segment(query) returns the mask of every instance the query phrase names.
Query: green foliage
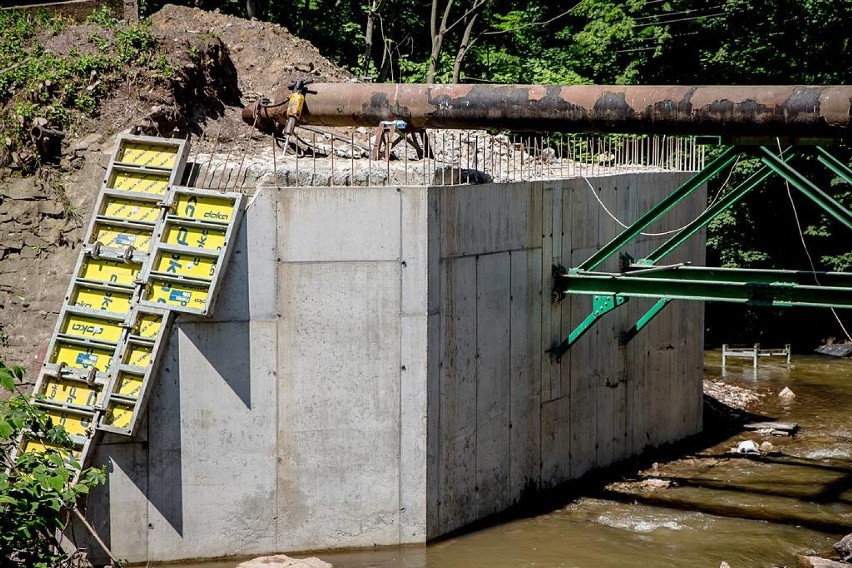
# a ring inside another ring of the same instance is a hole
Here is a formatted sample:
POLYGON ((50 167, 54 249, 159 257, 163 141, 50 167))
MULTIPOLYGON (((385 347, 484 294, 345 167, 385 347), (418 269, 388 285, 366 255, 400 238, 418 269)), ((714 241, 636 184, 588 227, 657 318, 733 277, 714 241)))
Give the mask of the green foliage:
MULTIPOLYGON (((62 557, 54 535, 65 527, 68 511, 93 488, 105 482, 105 472, 101 469, 87 469, 81 472, 80 464, 68 457, 73 444, 67 432, 43 411, 29 402, 27 398, 19 394, 0 403, 0 446, 3 458, 2 471, 0 475, 0 555, 3 565, 16 565, 47 568, 58 565, 62 557), (28 452, 12 458, 13 449, 17 446, 19 436, 26 431, 28 436, 54 448, 43 453, 28 452)), ((0 361, 0 388, 14 393, 17 383, 23 379, 24 369, 17 366, 8 367, 0 361)))
POLYGON ((108 5, 104 4, 95 9, 86 19, 86 23, 106 28, 113 28, 117 26, 119 22, 114 16, 111 9, 108 5))

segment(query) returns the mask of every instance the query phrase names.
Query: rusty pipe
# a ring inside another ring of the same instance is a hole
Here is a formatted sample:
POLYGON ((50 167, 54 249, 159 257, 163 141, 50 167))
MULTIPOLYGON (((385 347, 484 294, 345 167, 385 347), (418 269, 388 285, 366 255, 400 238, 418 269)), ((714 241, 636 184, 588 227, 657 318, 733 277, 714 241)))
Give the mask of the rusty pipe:
MULTIPOLYGON (((446 85, 315 83, 310 87, 316 93, 307 95, 301 123, 322 126, 377 126, 381 121, 402 119, 414 128, 467 129, 497 128, 514 131, 607 132, 650 134, 681 134, 735 136, 776 136, 808 138, 846 138, 852 118, 852 86, 668 86, 532 85, 456 84, 446 85)), ((276 91, 271 106, 255 103, 244 108, 243 120, 269 132, 286 123, 286 100, 290 93, 284 86, 276 91)))

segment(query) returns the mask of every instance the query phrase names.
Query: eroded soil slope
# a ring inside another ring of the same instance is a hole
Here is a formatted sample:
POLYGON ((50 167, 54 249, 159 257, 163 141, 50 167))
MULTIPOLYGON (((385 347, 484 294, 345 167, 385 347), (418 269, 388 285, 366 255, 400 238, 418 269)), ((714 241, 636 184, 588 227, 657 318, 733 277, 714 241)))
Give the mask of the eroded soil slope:
MULTIPOLYGON (((348 81, 352 76, 327 61, 312 44, 295 37, 280 26, 182 7, 167 6, 151 18, 166 75, 131 66, 110 81, 108 94, 93 117, 82 117, 66 130, 59 154, 49 164, 46 159, 27 176, 13 162, 0 169, 0 359, 30 367, 29 381, 34 381, 65 294, 116 135, 128 131, 167 136, 190 136, 194 152, 215 146, 226 152, 230 144, 244 152, 269 144, 269 140, 244 125, 238 116, 243 105, 260 96, 269 96, 277 85, 306 77, 327 81, 348 81)), ((73 25, 43 40, 44 49, 57 54, 99 50, 92 24, 73 25)), ((109 41, 109 32, 97 34, 109 41)))

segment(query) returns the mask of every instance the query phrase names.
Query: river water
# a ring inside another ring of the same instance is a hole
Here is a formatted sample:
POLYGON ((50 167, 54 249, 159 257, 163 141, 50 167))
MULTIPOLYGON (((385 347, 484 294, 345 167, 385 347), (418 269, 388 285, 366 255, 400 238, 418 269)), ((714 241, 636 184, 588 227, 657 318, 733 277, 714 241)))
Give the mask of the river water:
MULTIPOLYGON (((763 396, 750 410, 768 419, 799 423, 801 429, 795 437, 779 437, 747 431, 724 435, 688 450, 688 454, 674 461, 657 464, 627 479, 588 489, 580 496, 552 503, 547 512, 514 518, 424 547, 391 547, 365 551, 316 554, 339 568, 497 568, 717 567, 726 560, 732 568, 795 566, 797 554, 827 552, 839 536, 852 530, 852 360, 813 356, 795 356, 789 369, 781 360, 763 362, 755 375, 750 363, 730 365, 723 376, 719 351, 706 352, 705 378, 745 387, 763 396), (729 452, 742 440, 768 441, 776 447, 775 455, 741 456, 729 452), (786 403, 776 395, 787 386, 797 395, 786 403), (649 477, 672 485, 662 488, 640 481, 649 477)), ((179 565, 185 568, 235 568, 237 561, 179 565)))

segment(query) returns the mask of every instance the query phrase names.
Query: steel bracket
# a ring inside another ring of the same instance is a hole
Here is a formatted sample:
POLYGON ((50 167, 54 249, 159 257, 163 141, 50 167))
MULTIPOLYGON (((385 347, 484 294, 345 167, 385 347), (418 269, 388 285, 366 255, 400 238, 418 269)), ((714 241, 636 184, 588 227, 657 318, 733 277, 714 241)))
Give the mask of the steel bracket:
POLYGON ((568 338, 559 345, 547 351, 553 360, 559 361, 572 345, 578 341, 600 318, 624 304, 629 299, 625 296, 615 295, 594 295, 592 310, 586 318, 570 333, 568 338))

